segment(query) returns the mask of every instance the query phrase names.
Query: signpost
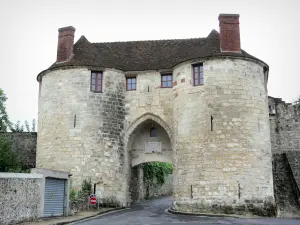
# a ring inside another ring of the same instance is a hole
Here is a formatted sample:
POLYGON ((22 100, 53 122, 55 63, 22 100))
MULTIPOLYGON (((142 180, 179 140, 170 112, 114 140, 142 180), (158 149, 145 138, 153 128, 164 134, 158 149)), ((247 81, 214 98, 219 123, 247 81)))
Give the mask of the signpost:
POLYGON ((97 201, 97 200, 96 196, 92 195, 90 195, 90 204, 92 205, 96 205, 97 201))
MULTIPOLYGON (((97 198, 95 194, 91 194, 90 196, 89 194, 89 205, 93 205, 93 206, 97 204, 97 198)), ((98 203, 98 207, 97 207, 99 211, 99 201, 98 203)))

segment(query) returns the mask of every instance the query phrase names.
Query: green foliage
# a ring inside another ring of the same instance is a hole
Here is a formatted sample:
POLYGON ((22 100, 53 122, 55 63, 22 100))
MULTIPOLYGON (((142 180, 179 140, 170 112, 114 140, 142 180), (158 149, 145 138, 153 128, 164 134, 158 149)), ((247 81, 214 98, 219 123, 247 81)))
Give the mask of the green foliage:
POLYGON ((89 179, 85 180, 87 179, 83 180, 83 182, 81 186, 81 190, 79 191, 78 192, 78 197, 79 199, 83 199, 86 200, 86 199, 92 192, 92 186, 91 179, 89 179))
POLYGON ((32 127, 31 132, 35 132, 36 122, 36 120, 34 118, 32 122, 32 127))
POLYGON ((12 165, 16 165, 18 160, 17 159, 17 154, 14 152, 13 152, 11 147, 12 145, 11 141, 7 138, 5 137, 1 137, 0 135, 0 168, 5 168, 12 165))
POLYGON ((74 188, 70 188, 70 199, 71 201, 75 201, 76 199, 77 192, 76 191, 74 188))
POLYGON ((27 120, 26 119, 24 123, 25 125, 26 131, 29 132, 30 132, 30 128, 27 120))
POLYGON ((76 200, 77 192, 75 189, 75 188, 72 187, 72 177, 70 180, 70 199, 71 201, 75 201, 76 200))
POLYGON ((294 104, 296 107, 296 108, 300 110, 300 94, 298 98, 294 103, 294 104))
POLYGON ((101 199, 100 200, 101 203, 100 204, 101 207, 112 207, 110 208, 120 207, 121 205, 121 204, 117 199, 115 196, 111 196, 109 197, 105 197, 101 199))
POLYGON ((91 179, 85 180, 87 179, 83 180, 82 187, 81 191, 85 193, 92 193, 92 186, 91 179))
POLYGON ((20 160, 17 153, 12 150, 12 144, 11 140, 6 137, 0 136, 0 168, 4 168, 10 170, 20 168, 22 167, 20 160))
POLYGON ((10 129, 13 131, 11 132, 24 132, 24 125, 21 125, 19 119, 16 124, 12 125, 10 129))
POLYGON ((26 166, 23 164, 24 160, 23 155, 17 153, 19 152, 12 149, 12 143, 10 139, 4 136, 0 136, 0 167, 3 171, 3 169, 8 172, 23 173, 29 173, 30 169, 26 166))
POLYGON ((20 122, 19 119, 16 124, 11 125, 10 128, 12 132, 35 132, 35 130, 36 122, 34 118, 32 122, 32 126, 31 129, 27 120, 26 119, 23 126, 20 122), (24 125, 25 125, 26 130, 24 129, 24 125))
POLYGON ((7 98, 2 89, 0 89, 0 132, 6 132, 8 127, 12 126, 11 125, 11 121, 10 123, 6 110, 5 106, 5 102, 7 99, 7 98))
POLYGON ((18 166, 16 167, 8 167, 8 171, 6 172, 17 173, 30 173, 30 169, 26 167, 22 166, 18 166))
POLYGON ((144 173, 144 181, 150 182, 154 182, 155 181, 159 184, 163 184, 165 181, 165 176, 168 174, 172 174, 173 170, 172 165, 167 163, 159 162, 148 162, 150 163, 146 163, 142 164, 143 171, 144 173))

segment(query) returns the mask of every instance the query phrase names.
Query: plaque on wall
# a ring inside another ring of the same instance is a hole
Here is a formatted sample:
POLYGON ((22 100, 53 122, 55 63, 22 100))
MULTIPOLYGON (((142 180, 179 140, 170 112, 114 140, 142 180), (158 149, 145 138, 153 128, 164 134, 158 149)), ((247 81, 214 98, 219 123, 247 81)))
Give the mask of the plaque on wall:
POLYGON ((161 152, 161 142, 150 142, 146 141, 145 144, 145 153, 154 153, 161 152))

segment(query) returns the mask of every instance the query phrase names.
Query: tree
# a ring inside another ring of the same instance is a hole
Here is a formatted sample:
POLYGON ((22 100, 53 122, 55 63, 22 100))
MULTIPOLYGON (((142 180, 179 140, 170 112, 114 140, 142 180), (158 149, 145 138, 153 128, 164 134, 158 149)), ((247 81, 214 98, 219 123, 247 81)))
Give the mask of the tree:
POLYGON ((21 125, 19 119, 16 124, 12 125, 11 126, 10 128, 12 132, 31 132, 35 132, 35 125, 36 123, 34 118, 32 122, 32 126, 31 129, 27 120, 25 120, 24 125, 21 125), (24 126, 25 124, 26 131, 25 131, 24 126))
POLYGON ((12 132, 24 132, 24 125, 21 125, 19 119, 16 124, 13 124, 10 128, 12 132))
POLYGON ((5 106, 5 102, 7 99, 7 98, 2 89, 0 89, 0 132, 6 132, 8 127, 12 126, 11 125, 11 121, 10 123, 6 110, 5 106))
POLYGON ((31 132, 35 132, 36 122, 36 120, 34 118, 32 122, 32 127, 31 132))
POLYGON ((15 167, 19 166, 19 161, 18 156, 16 152, 12 151, 12 144, 10 140, 6 137, 2 136, 0 136, 0 168, 4 169, 7 168, 15 167))
POLYGON ((300 94, 298 98, 294 103, 294 104, 296 107, 296 108, 300 110, 300 94))
POLYGON ((25 127, 27 132, 30 132, 30 128, 27 120, 25 120, 24 124, 25 122, 25 127))

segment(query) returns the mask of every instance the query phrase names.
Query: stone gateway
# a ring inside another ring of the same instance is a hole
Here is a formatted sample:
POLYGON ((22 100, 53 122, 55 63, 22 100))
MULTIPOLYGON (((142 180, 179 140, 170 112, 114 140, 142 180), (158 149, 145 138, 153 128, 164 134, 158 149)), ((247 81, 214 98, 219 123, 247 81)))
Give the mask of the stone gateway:
POLYGON ((274 215, 274 200, 271 145, 267 85, 269 68, 267 64, 242 50, 240 45, 239 14, 219 14, 220 32, 214 30, 205 38, 170 40, 142 41, 103 43, 91 43, 83 36, 74 44, 75 27, 67 27, 59 29, 57 61, 38 75, 39 89, 39 110, 37 152, 37 167, 60 170, 71 173, 74 186, 79 188, 84 179, 91 178, 93 183, 97 185, 97 192, 103 196, 116 198, 122 206, 130 205, 133 200, 130 185, 134 173, 132 168, 146 162, 156 161, 172 163, 174 167, 173 178, 173 210, 189 212, 240 213, 250 212, 260 215, 274 215))

